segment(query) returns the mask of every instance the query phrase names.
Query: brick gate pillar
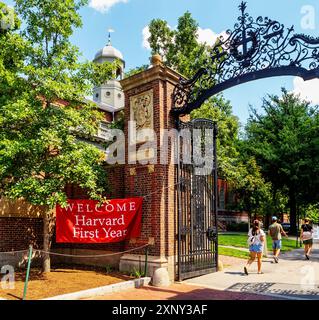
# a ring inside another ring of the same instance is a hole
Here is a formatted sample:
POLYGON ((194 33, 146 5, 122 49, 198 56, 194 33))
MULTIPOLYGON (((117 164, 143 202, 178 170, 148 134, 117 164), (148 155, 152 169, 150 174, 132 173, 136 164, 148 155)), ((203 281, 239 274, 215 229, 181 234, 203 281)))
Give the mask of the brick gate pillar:
MULTIPOLYGON (((175 264, 177 247, 176 243, 177 201, 175 167, 174 163, 161 164, 160 158, 161 135, 164 129, 175 129, 175 119, 169 114, 173 104, 172 97, 174 87, 178 82, 180 75, 173 70, 163 65, 159 56, 153 56, 152 61, 152 66, 146 70, 121 81, 125 96, 125 128, 126 146, 125 185, 125 197, 145 196, 143 206, 142 231, 141 239, 132 239, 126 248, 137 247, 145 243, 151 243, 148 260, 148 275, 152 276, 155 269, 161 267, 167 268, 171 280, 175 279, 175 264), (144 130, 154 130, 156 135, 151 148, 145 151, 145 142, 148 135, 144 130), (136 121, 137 140, 135 144, 129 133, 129 121, 136 121), (139 137, 142 132, 146 133, 139 137)), ((120 269, 125 270, 144 267, 144 251, 132 254, 126 254, 121 258, 120 269)), ((170 155, 171 147, 169 145, 168 154, 170 155)))

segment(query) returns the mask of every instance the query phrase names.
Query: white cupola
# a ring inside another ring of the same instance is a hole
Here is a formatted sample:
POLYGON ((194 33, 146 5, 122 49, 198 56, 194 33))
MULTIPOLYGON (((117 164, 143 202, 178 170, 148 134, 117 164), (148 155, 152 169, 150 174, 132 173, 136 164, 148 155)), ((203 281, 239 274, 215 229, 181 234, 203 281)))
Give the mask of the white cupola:
POLYGON ((94 88, 94 92, 93 99, 100 107, 103 110, 111 112, 116 112, 124 108, 124 94, 121 86, 119 81, 123 79, 124 75, 125 62, 122 53, 117 49, 112 46, 110 32, 109 37, 108 44, 96 53, 93 63, 113 62, 118 60, 119 64, 113 79, 109 80, 101 86, 94 88))

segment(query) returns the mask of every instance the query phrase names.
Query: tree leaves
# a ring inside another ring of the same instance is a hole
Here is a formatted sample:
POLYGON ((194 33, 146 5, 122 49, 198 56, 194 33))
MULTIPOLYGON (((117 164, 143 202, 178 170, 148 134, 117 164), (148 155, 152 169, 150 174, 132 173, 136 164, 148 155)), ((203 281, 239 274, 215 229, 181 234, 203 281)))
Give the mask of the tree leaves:
POLYGON ((319 195, 317 191, 319 186, 318 172, 319 166, 319 155, 318 151, 319 131, 319 116, 316 108, 312 108, 309 103, 290 93, 283 89, 282 92, 282 97, 274 96, 268 96, 263 102, 263 113, 258 115, 256 112, 252 114, 246 128, 246 147, 249 154, 255 156, 265 178, 273 185, 276 190, 280 190, 289 197, 294 196, 298 205, 314 203, 319 200, 319 195))
POLYGON ((50 0, 16 0, 16 10, 24 20, 26 26, 20 36, 12 30, 0 34, 0 147, 0 195, 12 198, 23 198, 32 204, 53 207, 58 203, 66 204, 65 186, 70 183, 76 184, 86 190, 92 199, 100 198, 108 187, 103 162, 105 155, 98 149, 84 140, 80 140, 79 135, 89 138, 97 133, 99 122, 103 117, 94 104, 86 100, 85 96, 91 92, 92 86, 109 79, 116 68, 116 64, 105 63, 100 65, 94 65, 90 62, 79 63, 79 50, 69 42, 69 38, 75 28, 81 26, 81 18, 78 11, 85 1, 68 0, 64 1, 50 0))
POLYGON ((186 77, 191 78, 203 65, 209 58, 207 46, 198 42, 197 37, 198 23, 194 20, 189 12, 187 12, 178 19, 178 24, 176 30, 172 30, 168 25, 168 24, 165 20, 157 19, 152 20, 149 25, 150 36, 148 40, 153 54, 159 53, 163 58, 166 65, 174 69, 186 77))

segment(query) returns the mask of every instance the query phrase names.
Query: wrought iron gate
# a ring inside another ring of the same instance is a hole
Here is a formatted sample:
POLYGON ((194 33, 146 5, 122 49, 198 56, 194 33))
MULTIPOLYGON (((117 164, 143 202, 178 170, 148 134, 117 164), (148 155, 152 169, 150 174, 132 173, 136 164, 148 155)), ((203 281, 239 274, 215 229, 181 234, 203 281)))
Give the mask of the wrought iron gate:
MULTIPOLYGON (((187 123, 180 123, 180 117, 189 114, 194 110, 199 108, 209 98, 225 90, 243 83, 260 79, 286 75, 302 77, 306 81, 319 78, 319 37, 315 38, 302 34, 295 33, 294 27, 287 28, 279 22, 268 18, 259 17, 255 19, 247 13, 247 2, 242 2, 239 7, 241 13, 233 29, 228 31, 218 39, 210 52, 210 56, 194 76, 190 79, 181 78, 173 93, 173 100, 174 106, 171 112, 180 125, 180 129, 186 128, 192 130, 196 129, 214 128, 213 140, 216 141, 216 126, 208 120, 198 120, 187 123)), ((191 138, 183 140, 182 146, 188 151, 191 161, 186 163, 181 160, 178 165, 179 187, 178 196, 179 206, 178 229, 178 276, 180 280, 210 272, 215 270, 217 266, 217 174, 216 145, 214 145, 214 162, 213 171, 206 175, 196 175, 196 153, 194 158, 194 146, 203 141, 195 141, 192 133, 191 138)))
POLYGON ((197 119, 187 123, 179 122, 179 126, 180 132, 188 132, 188 138, 181 134, 179 146, 178 183, 178 281, 217 271, 218 252, 217 247, 218 238, 217 225, 217 170, 216 141, 217 129, 216 124, 209 120, 203 119, 197 119), (203 155, 204 149, 204 142, 211 147, 214 156, 210 157, 211 165, 199 164, 198 157, 203 155))

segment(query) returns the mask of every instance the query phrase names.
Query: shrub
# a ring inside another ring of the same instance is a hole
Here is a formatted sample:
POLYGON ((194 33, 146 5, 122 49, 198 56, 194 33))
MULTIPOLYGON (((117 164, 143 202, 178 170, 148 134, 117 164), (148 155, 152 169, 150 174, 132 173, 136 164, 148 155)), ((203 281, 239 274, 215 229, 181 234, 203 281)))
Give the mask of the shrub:
POLYGON ((248 232, 248 223, 244 222, 237 223, 231 222, 233 223, 227 224, 227 231, 240 232, 248 232))
POLYGON ((105 269, 106 274, 110 274, 111 273, 115 270, 114 269, 111 265, 107 265, 106 264, 105 269))
POLYGON ((140 278, 145 276, 144 272, 141 271, 134 268, 132 272, 131 271, 130 276, 137 278, 140 278))

